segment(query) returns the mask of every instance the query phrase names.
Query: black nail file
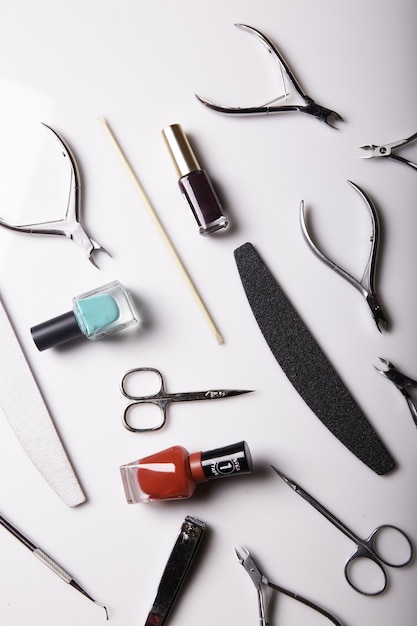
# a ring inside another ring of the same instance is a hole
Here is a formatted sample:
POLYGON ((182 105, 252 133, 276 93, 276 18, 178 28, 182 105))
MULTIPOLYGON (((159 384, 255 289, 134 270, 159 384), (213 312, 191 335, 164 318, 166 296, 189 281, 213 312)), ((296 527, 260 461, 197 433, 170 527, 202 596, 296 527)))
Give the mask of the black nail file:
POLYGON ((354 454, 370 468, 378 474, 385 474, 394 468, 394 461, 371 425, 368 421, 322 350, 250 242, 235 250, 234 254, 241 280, 251 308, 264 337, 274 356, 292 384, 307 404, 326 427, 354 454))

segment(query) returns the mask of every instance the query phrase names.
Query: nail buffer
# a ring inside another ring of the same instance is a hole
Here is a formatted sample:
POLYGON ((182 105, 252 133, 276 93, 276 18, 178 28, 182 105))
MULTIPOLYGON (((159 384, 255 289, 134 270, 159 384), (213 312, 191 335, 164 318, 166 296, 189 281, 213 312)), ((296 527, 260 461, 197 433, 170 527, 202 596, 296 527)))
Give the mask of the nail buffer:
POLYGON ((394 468, 394 461, 322 350, 259 256, 252 244, 247 243, 234 251, 235 258, 242 283, 248 300, 261 331, 275 358, 292 384, 307 404, 321 421, 347 448, 376 473, 382 475, 394 468))
POLYGON ((34 464, 50 485, 68 506, 73 507, 85 502, 85 497, 56 430, 54 424, 2 303, 0 298, 0 405, 21 444, 34 464))

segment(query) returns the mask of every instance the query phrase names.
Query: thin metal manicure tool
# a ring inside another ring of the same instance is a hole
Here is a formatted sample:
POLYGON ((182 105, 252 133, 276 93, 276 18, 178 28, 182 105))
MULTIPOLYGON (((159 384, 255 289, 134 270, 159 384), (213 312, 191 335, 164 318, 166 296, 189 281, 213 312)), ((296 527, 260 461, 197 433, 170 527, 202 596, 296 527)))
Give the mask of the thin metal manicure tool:
POLYGON ((234 396, 252 392, 249 390, 231 390, 225 389, 196 392, 176 393, 168 393, 165 389, 163 376, 159 370, 148 367, 142 367, 140 368, 134 368, 126 372, 123 377, 121 383, 121 390, 124 396, 132 401, 125 409, 122 416, 122 422, 126 429, 132 432, 140 432, 155 431, 160 429, 165 425, 167 418, 167 408, 169 404, 175 402, 205 400, 210 400, 234 396), (129 418, 133 418, 135 411, 141 405, 156 405, 159 409, 160 420, 156 423, 142 427, 135 427, 130 423, 129 418), (157 383, 155 392, 148 395, 135 395, 129 392, 127 388, 129 381, 131 387, 141 388, 141 384, 149 384, 149 374, 155 378, 157 383), (143 383, 140 382, 140 378, 143 378, 143 383))
POLYGON ((228 107, 216 105, 209 101, 197 95, 197 99, 209 108, 222 113, 240 115, 257 115, 296 111, 310 115, 332 127, 331 121, 343 121, 342 117, 336 112, 318 105, 313 99, 304 92, 288 64, 273 42, 258 30, 253 27, 243 24, 235 24, 236 27, 253 34, 265 45, 268 51, 279 65, 282 79, 284 84, 284 94, 274 98, 265 103, 258 106, 246 107, 228 107), (275 103, 280 100, 289 96, 291 87, 298 95, 302 100, 304 104, 296 104, 276 105, 275 103), (286 82, 290 83, 287 90, 286 82))
POLYGON ((21 532, 9 521, 0 514, 0 524, 5 528, 34 554, 40 561, 46 565, 65 582, 70 585, 100 607, 103 608, 106 614, 106 618, 108 621, 108 612, 106 607, 91 597, 79 584, 76 580, 59 565, 46 553, 41 548, 37 546, 27 537, 21 532))
POLYGON ((356 549, 346 562, 344 570, 345 577, 350 586, 358 592, 364 595, 373 596, 379 595, 386 590, 388 581, 384 566, 399 568, 404 567, 410 563, 413 557, 413 546, 408 536, 398 527, 388 524, 381 525, 374 529, 367 539, 361 539, 342 522, 299 485, 294 481, 286 476, 272 465, 271 468, 299 495, 309 503, 346 536, 356 544, 356 549), (360 564, 375 565, 371 574, 368 567, 361 570, 360 564))
POLYGON ((399 147, 403 146, 417 139, 417 132, 407 138, 383 145, 366 144, 358 147, 371 153, 367 155, 358 158, 365 158, 383 157, 392 159, 406 164, 414 169, 417 169, 417 164, 403 157, 394 154, 394 150, 399 147))
POLYGON ((370 198, 359 186, 348 180, 347 182, 360 194, 368 208, 371 218, 372 225, 371 246, 368 260, 362 277, 360 281, 356 279, 351 275, 340 267, 321 252, 313 241, 307 227, 305 215, 304 201, 301 201, 300 212, 301 229, 306 242, 314 254, 325 264, 346 280, 358 290, 366 300, 378 329, 381 332, 387 328, 387 320, 375 292, 374 283, 376 267, 380 233, 379 218, 374 204, 370 198))
POLYGON ((335 626, 342 626, 341 622, 322 607, 303 597, 296 593, 290 591, 268 580, 260 570, 248 550, 244 547, 235 548, 235 552, 238 560, 249 575, 256 588, 258 596, 259 622, 260 626, 269 626, 268 609, 269 602, 272 590, 280 592, 301 603, 311 608, 330 620, 335 626))
POLYGON ((414 422, 417 427, 417 407, 408 390, 411 387, 417 387, 417 381, 407 376, 397 369, 389 360, 380 357, 380 361, 388 368, 384 370, 374 366, 377 371, 393 383, 400 391, 405 398, 414 422))
POLYGON ((51 235, 64 236, 72 240, 81 247, 89 260, 98 268, 93 255, 96 251, 101 251, 109 254, 103 247, 89 237, 83 227, 80 221, 81 203, 81 186, 79 170, 75 158, 67 144, 57 132, 44 123, 43 125, 52 132, 60 145, 62 150, 62 155, 67 158, 70 166, 70 187, 67 207, 65 215, 62 219, 38 223, 22 225, 18 225, 10 224, 0 217, 0 225, 14 231, 32 234, 51 235))

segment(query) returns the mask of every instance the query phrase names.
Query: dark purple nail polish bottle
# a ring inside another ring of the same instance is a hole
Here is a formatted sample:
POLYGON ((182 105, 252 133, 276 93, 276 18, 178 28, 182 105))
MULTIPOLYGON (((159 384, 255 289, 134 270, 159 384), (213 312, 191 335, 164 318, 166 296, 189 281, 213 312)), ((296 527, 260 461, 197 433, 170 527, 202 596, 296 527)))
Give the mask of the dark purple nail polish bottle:
POLYGON ((212 184, 206 172, 202 170, 187 138, 179 124, 174 124, 163 129, 162 133, 174 163, 179 177, 179 186, 191 209, 198 224, 200 234, 207 235, 227 227, 228 222, 212 184))

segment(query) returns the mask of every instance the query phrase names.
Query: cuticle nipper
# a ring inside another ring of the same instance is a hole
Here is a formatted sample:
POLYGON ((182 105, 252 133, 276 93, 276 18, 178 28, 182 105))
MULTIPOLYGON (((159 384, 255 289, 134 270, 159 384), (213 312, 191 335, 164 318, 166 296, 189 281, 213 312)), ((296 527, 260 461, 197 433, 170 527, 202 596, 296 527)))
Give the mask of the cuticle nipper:
POLYGON ((371 218, 372 224, 371 247, 370 252, 363 276, 360 281, 344 270, 321 252, 313 241, 308 230, 305 217, 304 201, 301 201, 300 210, 300 219, 302 232, 305 240, 313 253, 325 264, 346 280, 358 290, 366 300, 378 329, 380 332, 387 329, 387 321, 374 289, 374 281, 379 241, 379 218, 374 204, 368 195, 357 185, 351 181, 347 181, 361 196, 368 208, 371 218))
POLYGON ((203 104, 209 108, 218 112, 229 114, 242 115, 257 115, 278 113, 283 112, 296 111, 311 115, 330 126, 335 128, 330 122, 331 119, 338 121, 343 121, 343 118, 336 112, 318 105, 313 99, 304 92, 288 64, 273 42, 262 33, 254 27, 238 23, 236 27, 253 34, 265 45, 269 52, 278 63, 281 70, 282 79, 284 83, 284 95, 276 97, 261 105, 250 107, 228 107, 216 105, 196 94, 197 99, 203 104), (290 95, 285 84, 285 73, 288 81, 304 102, 304 104, 290 104, 279 106, 273 104, 290 95))
POLYGON ((81 186, 79 170, 75 158, 67 144, 59 134, 49 126, 43 123, 44 126, 51 131, 57 140, 61 147, 63 156, 68 159, 70 166, 70 187, 66 212, 64 217, 61 219, 32 224, 20 225, 13 225, 0 218, 0 225, 14 231, 32 234, 38 234, 64 236, 74 241, 81 247, 92 264, 98 267, 93 256, 94 252, 101 251, 110 254, 103 247, 89 237, 83 227, 80 221, 81 203, 81 186))
POLYGON ((343 626, 341 622, 327 610, 311 601, 268 580, 260 570, 247 548, 241 546, 240 548, 235 548, 235 553, 238 560, 250 577, 257 591, 258 597, 259 626, 269 626, 268 607, 271 594, 273 590, 281 593, 303 604, 316 611, 337 626, 343 626))
POLYGON ((380 360, 386 367, 385 371, 374 366, 378 372, 392 382, 405 398, 416 428, 417 426, 417 407, 408 390, 408 388, 413 387, 417 388, 417 381, 404 374, 399 370, 387 359, 380 357, 380 360))
POLYGON ((396 155, 393 151, 397 148, 413 141, 417 139, 417 132, 407 138, 383 145, 366 144, 358 147, 371 153, 367 155, 358 157, 366 159, 377 157, 391 158, 407 165, 417 170, 417 164, 403 157, 396 155))

